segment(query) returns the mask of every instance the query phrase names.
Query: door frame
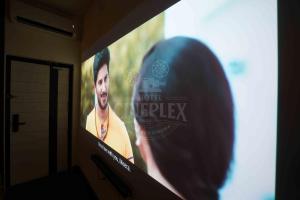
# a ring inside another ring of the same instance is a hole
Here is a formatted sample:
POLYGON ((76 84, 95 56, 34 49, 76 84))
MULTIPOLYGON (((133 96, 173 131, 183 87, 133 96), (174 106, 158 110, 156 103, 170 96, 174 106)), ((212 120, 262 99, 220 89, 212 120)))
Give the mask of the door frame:
MULTIPOLYGON (((11 65, 12 61, 18 61, 28 63, 46 65, 50 67, 50 71, 55 67, 65 68, 69 69, 69 78, 68 82, 69 86, 68 91, 68 113, 67 144, 67 162, 68 170, 70 170, 72 165, 72 123, 73 91, 73 65, 43 60, 38 59, 21 57, 20 56, 6 55, 6 78, 5 83, 6 87, 5 88, 5 144, 4 142, 5 150, 5 171, 4 184, 6 189, 11 186, 11 172, 10 168, 11 163, 10 152, 10 132, 11 128, 10 126, 11 122, 10 117, 11 113, 10 110, 10 106, 11 78, 11 65)), ((49 100, 52 100, 50 95, 52 86, 50 84, 49 96, 49 100)), ((50 173, 50 162, 49 164, 49 175, 50 173)), ((49 137, 50 135, 50 125, 49 127, 49 137)), ((50 83, 51 78, 50 76, 49 83, 50 83)), ((51 102, 49 102, 50 107, 51 102)))
POLYGON ((0 190, 2 189, 1 188, 4 184, 4 175, 5 177, 4 168, 4 109, 5 111, 4 102, 4 83, 5 75, 4 77, 5 71, 4 72, 5 56, 4 57, 5 50, 5 18, 7 13, 6 10, 7 1, 0 1, 1 12, 0 17, 0 63, 3 67, 0 67, 0 75, 2 80, 0 82, 0 89, 1 93, 0 102, 1 106, 0 107, 0 128, 1 132, 0 137, 0 184, 0 190))

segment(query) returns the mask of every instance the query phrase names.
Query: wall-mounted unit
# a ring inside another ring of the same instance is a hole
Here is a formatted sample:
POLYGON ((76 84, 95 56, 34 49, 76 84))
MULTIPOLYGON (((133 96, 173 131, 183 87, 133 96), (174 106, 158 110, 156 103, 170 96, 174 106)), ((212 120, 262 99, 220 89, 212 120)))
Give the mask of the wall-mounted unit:
POLYGON ((42 9, 17 0, 10 1, 10 18, 12 22, 21 23, 31 27, 66 37, 71 38, 77 38, 77 25, 71 20, 67 18, 58 15, 54 13, 47 10, 42 9))

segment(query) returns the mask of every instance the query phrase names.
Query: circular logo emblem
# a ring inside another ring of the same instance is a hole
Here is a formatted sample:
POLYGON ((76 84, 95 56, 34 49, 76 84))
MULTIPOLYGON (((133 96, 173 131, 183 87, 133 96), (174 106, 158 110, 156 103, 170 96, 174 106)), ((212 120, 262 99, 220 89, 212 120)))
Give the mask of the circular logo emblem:
POLYGON ((169 67, 168 63, 162 60, 157 60, 153 63, 152 68, 152 75, 156 78, 161 79, 167 76, 169 72, 169 67))

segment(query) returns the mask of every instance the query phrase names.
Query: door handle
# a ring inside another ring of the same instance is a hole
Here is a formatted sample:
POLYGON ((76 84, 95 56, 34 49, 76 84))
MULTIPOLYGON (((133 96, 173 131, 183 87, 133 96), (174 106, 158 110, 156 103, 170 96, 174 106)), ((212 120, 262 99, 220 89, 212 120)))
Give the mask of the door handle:
POLYGON ((25 122, 20 122, 19 119, 20 119, 19 114, 13 114, 12 117, 12 132, 17 132, 19 131, 19 127, 20 125, 24 125, 27 123, 25 122))

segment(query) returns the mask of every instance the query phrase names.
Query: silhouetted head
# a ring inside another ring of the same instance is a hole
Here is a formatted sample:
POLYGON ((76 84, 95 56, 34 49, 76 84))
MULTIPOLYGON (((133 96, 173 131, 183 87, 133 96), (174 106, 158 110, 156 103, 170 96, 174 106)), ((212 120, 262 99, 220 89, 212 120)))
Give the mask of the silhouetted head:
POLYGON ((133 106, 136 123, 138 127, 136 131, 138 140, 142 137, 142 142, 137 142, 144 161, 150 153, 155 163, 164 179, 183 197, 187 199, 207 199, 218 199, 218 189, 224 184, 233 154, 234 131, 233 106, 230 88, 221 64, 209 48, 197 40, 185 37, 176 37, 162 41, 153 46, 145 56, 135 84, 133 95, 133 106))

